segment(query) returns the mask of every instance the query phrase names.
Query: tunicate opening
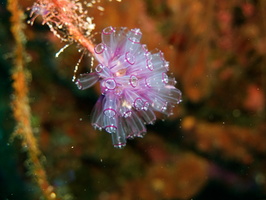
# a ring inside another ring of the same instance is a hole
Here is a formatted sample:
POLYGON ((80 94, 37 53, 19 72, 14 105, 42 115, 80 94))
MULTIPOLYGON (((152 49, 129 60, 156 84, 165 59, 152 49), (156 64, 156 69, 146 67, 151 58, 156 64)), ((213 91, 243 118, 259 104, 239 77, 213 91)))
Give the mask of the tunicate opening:
POLYGON ((133 36, 128 38, 131 42, 132 42, 137 44, 141 42, 140 41, 137 37, 133 36))
POLYGON ((133 65, 135 62, 135 56, 129 52, 127 52, 125 56, 126 61, 131 65, 133 65))
POLYGON ((109 133, 115 133, 117 129, 117 127, 113 125, 109 125, 105 127, 105 130, 109 133))
POLYGON ((134 89, 138 84, 138 78, 136 76, 132 75, 131 74, 130 80, 130 84, 134 89))
POLYGON ((149 88, 151 88, 150 80, 146 78, 145 81, 145 86, 149 88))
POLYGON ((105 44, 101 43, 100 43, 96 46, 95 46, 94 50, 96 54, 100 54, 104 52, 102 51, 104 51, 106 47, 105 44))
POLYGON ((126 140, 125 135, 122 129, 119 132, 119 127, 117 131, 117 132, 112 133, 112 142, 114 146, 114 147, 119 148, 121 148, 125 146, 126 144, 126 140))
POLYGON ((81 89, 83 88, 82 85, 78 79, 75 84, 77 85, 78 89, 82 90, 81 89))
POLYGON ((167 84, 169 80, 167 74, 163 72, 162 75, 162 82, 166 84, 167 84))
POLYGON ((102 128, 99 124, 95 123, 92 124, 92 125, 94 129, 97 129, 101 131, 102 129, 102 128))
POLYGON ((142 110, 147 111, 149 107, 149 105, 148 101, 145 101, 143 106, 142 109, 142 110))
POLYGON ((169 62, 167 61, 165 61, 164 64, 165 69, 168 71, 169 71, 169 62))
POLYGON ((106 109, 105 108, 104 113, 105 115, 110 118, 115 116, 116 115, 116 111, 114 109, 110 108, 106 109))
POLYGON ((134 102, 134 106, 137 110, 141 110, 141 109, 143 105, 143 100, 140 98, 136 98, 134 102))
POLYGON ((107 28, 103 29, 102 33, 106 35, 109 35, 115 32, 115 28, 111 27, 113 26, 108 26, 110 27, 105 27, 107 28))
POLYGON ((163 62, 165 62, 166 61, 164 57, 164 53, 161 51, 159 51, 160 57, 163 62))
POLYGON ((126 146, 126 143, 119 143, 117 144, 113 144, 115 148, 119 148, 120 149, 126 146))
POLYGON ((104 66, 102 64, 98 64, 100 65, 97 65, 95 69, 97 71, 95 72, 101 73, 103 70, 104 66))
POLYGON ((112 90, 116 88, 116 83, 114 79, 107 79, 106 81, 105 79, 104 85, 108 90, 112 90))
POLYGON ((80 77, 75 83, 77 85, 78 89, 83 90, 89 88, 93 85, 99 80, 99 76, 95 73, 89 73, 85 74, 82 74, 80 77))
POLYGON ((165 104, 162 106, 161 111, 161 112, 165 112, 167 110, 167 106, 168 104, 166 101, 165 104))
POLYGON ((144 44, 143 43, 142 48, 146 54, 148 51, 148 49, 146 44, 144 44))
POLYGON ((125 118, 130 117, 132 113, 133 112, 129 110, 125 112, 124 111, 123 116, 125 118))
POLYGON ((153 67, 152 61, 150 60, 148 60, 146 61, 147 65, 146 65, 149 70, 152 71, 153 71, 154 68, 153 67))
POLYGON ((136 43, 140 44, 138 43, 140 43, 141 36, 142 38, 142 34, 140 30, 141 29, 131 29, 131 30, 128 34, 128 38, 131 42, 136 43))

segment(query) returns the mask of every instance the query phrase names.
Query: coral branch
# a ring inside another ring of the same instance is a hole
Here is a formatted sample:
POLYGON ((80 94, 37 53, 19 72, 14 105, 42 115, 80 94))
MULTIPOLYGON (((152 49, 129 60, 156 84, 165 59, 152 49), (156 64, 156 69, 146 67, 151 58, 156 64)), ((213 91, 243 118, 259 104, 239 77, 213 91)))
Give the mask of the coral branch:
POLYGON ((48 200, 52 200, 56 199, 56 195, 53 190, 53 187, 49 184, 47 180, 46 173, 40 161, 41 153, 38 147, 36 139, 33 134, 30 117, 31 117, 31 113, 29 104, 28 93, 27 76, 27 72, 24 66, 25 64, 25 49, 24 45, 26 41, 23 31, 24 25, 22 21, 23 19, 23 13, 20 9, 17 0, 8 0, 8 8, 11 13, 11 29, 13 36, 15 40, 14 63, 14 67, 12 75, 13 81, 14 95, 12 105, 14 117, 17 122, 17 126, 13 136, 21 136, 23 148, 27 150, 29 159, 28 163, 30 164, 29 170, 36 181, 42 192, 44 197, 48 200))
POLYGON ((91 31, 93 30, 95 26, 92 22, 92 18, 87 16, 87 11, 84 10, 81 3, 77 1, 71 0, 38 0, 33 6, 31 10, 31 15, 36 15, 31 19, 30 24, 32 24, 37 16, 41 15, 43 19, 43 24, 47 24, 52 32, 59 38, 64 41, 67 41, 71 43, 74 42, 78 44, 89 52, 94 55, 94 46, 90 38, 91 31))

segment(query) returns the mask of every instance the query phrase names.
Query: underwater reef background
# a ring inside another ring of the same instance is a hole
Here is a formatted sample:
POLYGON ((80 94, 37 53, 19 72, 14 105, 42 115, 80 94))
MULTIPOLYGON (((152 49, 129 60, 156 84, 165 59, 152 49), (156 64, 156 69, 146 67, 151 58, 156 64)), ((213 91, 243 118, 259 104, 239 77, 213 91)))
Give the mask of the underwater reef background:
MULTIPOLYGON (((88 14, 96 25, 93 35, 96 45, 100 40, 100 31, 107 26, 135 28, 140 28, 143 34, 141 43, 147 44, 148 50, 159 49, 164 53, 165 59, 170 62, 169 67, 177 81, 176 85, 182 92, 182 102, 174 108, 174 115, 167 118, 158 114, 156 124, 147 126, 147 134, 142 138, 127 141, 127 146, 122 149, 113 148, 110 134, 93 129, 89 115, 100 93, 100 86, 83 91, 79 91, 72 79, 74 69, 81 55, 76 44, 70 45, 58 58, 54 56, 65 44, 53 35, 47 26, 42 24, 42 16, 37 17, 33 25, 26 24, 31 12, 27 9, 35 2, 31 0, 19 0, 19 7, 24 13, 22 20, 23 42, 26 69, 23 73, 29 88, 17 87, 19 92, 28 91, 28 102, 30 106, 30 119, 33 136, 29 137, 30 143, 23 142, 26 135, 13 133, 18 129, 14 93, 14 60, 18 59, 13 51, 18 49, 12 32, 15 22, 11 20, 11 16, 7 1, 1 0, 0 6, 0 200, 22 200, 45 199, 80 200, 90 199, 111 200, 159 199, 158 200, 266 200, 266 115, 265 111, 266 95, 266 0, 215 0, 165 0, 103 1, 88 9, 88 14)), ((78 74, 91 71, 91 56, 85 55, 79 65, 78 74)), ((26 127, 26 123, 20 123, 21 130, 26 127)))

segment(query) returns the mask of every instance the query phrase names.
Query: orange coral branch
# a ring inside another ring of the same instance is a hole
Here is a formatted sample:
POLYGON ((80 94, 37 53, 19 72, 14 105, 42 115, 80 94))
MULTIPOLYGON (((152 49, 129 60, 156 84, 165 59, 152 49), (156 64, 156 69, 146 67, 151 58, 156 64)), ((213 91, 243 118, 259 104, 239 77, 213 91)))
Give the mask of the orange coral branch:
MULTIPOLYGON (((74 13, 73 15, 67 15, 70 13, 66 12, 65 8, 69 7, 69 1, 57 0, 51 0, 51 2, 53 2, 57 11, 59 12, 62 17, 61 16, 62 21, 64 19, 66 20, 61 22, 66 26, 70 36, 72 36, 74 40, 86 49, 93 55, 94 55, 94 46, 92 42, 88 37, 90 35, 87 35, 81 32, 82 28, 81 30, 77 27, 84 24, 84 22, 80 24, 75 25, 74 23, 79 21, 81 21, 74 18, 73 20, 74 13)), ((85 30, 86 30, 87 27, 81 27, 85 30)))
POLYGON ((31 17, 34 13, 36 15, 31 19, 30 24, 32 24, 37 16, 41 15, 43 19, 43 24, 47 24, 54 35, 61 39, 61 40, 71 42, 69 43, 75 42, 88 51, 94 56, 94 45, 90 38, 91 31, 93 30, 95 25, 92 22, 92 18, 87 16, 87 11, 84 10, 81 3, 79 1, 71 0, 37 0, 34 4, 31 10, 31 17))
POLYGON ((48 183, 45 171, 39 159, 41 155, 40 151, 38 147, 36 139, 33 134, 30 117, 31 117, 31 113, 29 104, 28 93, 28 89, 26 71, 24 67, 25 63, 25 50, 24 46, 25 42, 25 37, 23 33, 24 24, 22 21, 23 17, 23 13, 19 7, 17 0, 8 0, 8 8, 11 13, 11 31, 14 37, 16 46, 14 52, 15 56, 14 63, 14 67, 12 75, 13 81, 14 95, 12 105, 14 117, 17 122, 17 128, 14 135, 20 135, 22 139, 23 147, 27 149, 28 154, 29 158, 29 162, 31 166, 30 170, 42 192, 44 197, 48 200, 52 200, 56 199, 56 195, 53 190, 53 187, 48 183))

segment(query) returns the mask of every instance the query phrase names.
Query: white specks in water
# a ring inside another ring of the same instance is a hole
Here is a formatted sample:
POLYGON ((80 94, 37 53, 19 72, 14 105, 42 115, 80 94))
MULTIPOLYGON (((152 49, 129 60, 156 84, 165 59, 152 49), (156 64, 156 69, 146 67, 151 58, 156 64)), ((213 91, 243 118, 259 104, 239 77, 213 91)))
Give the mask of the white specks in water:
POLYGON ((104 7, 100 6, 97 6, 97 9, 100 11, 104 11, 104 7))
POLYGON ((81 121, 84 119, 82 118, 78 119, 81 121))

